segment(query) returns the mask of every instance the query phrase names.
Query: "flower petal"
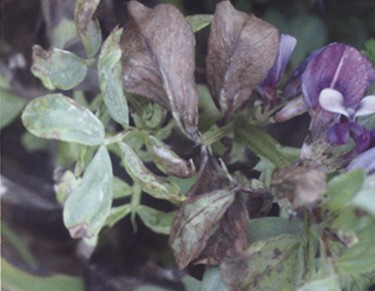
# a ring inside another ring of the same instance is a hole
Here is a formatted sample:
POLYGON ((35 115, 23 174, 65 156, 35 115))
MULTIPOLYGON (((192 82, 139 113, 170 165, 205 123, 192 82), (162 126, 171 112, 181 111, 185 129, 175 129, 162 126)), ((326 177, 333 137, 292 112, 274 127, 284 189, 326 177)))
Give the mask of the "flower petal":
POLYGON ((369 131, 365 128, 357 123, 351 122, 350 125, 350 134, 354 140, 356 144, 356 152, 362 152, 368 148, 370 144, 370 139, 371 139, 369 131))
POLYGON ((322 90, 319 96, 319 103, 321 107, 327 111, 335 113, 338 113, 343 115, 349 117, 349 114, 345 107, 344 102, 344 98, 342 94, 338 91, 334 89, 328 88, 322 90))
POLYGON ((361 100, 359 109, 356 111, 355 116, 355 117, 367 115, 375 113, 375 95, 370 95, 365 97, 361 100))
POLYGON ((352 161, 348 166, 348 170, 352 170, 355 169, 360 168, 364 169, 368 171, 374 171, 375 169, 375 147, 364 152, 359 155, 354 159, 352 161))
POLYGON ((295 117, 307 112, 308 108, 303 99, 302 96, 301 96, 292 100, 278 112, 277 112, 275 116, 275 120, 278 122, 284 122, 295 117))
POLYGON ((330 88, 335 89, 340 92, 344 96, 345 107, 355 108, 361 100, 368 85, 368 68, 366 60, 360 52, 354 48, 343 44, 334 43, 329 45, 325 48, 316 56, 312 60, 307 66, 302 76, 302 88, 305 98, 307 104, 315 110, 319 110, 319 96, 321 91, 326 88, 330 88))
POLYGON ((349 129, 350 127, 348 122, 343 122, 345 123, 338 123, 331 127, 329 129, 327 133, 327 140, 332 143, 335 144, 344 144, 348 143, 350 135, 349 134, 349 129))
POLYGON ((294 37, 286 34, 281 34, 279 41, 279 49, 277 57, 275 62, 273 66, 269 72, 267 76, 258 87, 258 90, 260 94, 268 99, 272 100, 275 96, 278 83, 279 83, 288 63, 290 57, 296 45, 297 41, 294 37))

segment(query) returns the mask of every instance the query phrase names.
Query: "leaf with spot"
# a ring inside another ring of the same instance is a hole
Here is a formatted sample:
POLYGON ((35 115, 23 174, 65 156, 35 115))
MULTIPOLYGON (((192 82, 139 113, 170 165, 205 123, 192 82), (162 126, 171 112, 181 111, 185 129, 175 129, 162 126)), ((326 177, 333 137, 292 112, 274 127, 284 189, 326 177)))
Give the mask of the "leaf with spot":
POLYGON ((47 51, 43 50, 40 46, 34 44, 32 53, 33 63, 31 69, 32 73, 41 80, 46 88, 50 90, 58 89, 69 90, 75 87, 85 79, 87 72, 87 66, 84 60, 72 53, 64 50, 53 48, 47 51))
POLYGON ((68 229, 72 238, 89 238, 98 234, 105 223, 111 209, 113 189, 113 180, 112 165, 108 151, 103 144, 97 152, 85 171, 80 185, 74 189, 67 199, 64 206, 63 216, 65 225, 68 229))
POLYGON ((98 145, 104 142, 105 135, 104 126, 96 116, 88 109, 78 104, 72 99, 61 94, 50 94, 33 100, 27 105, 22 115, 22 121, 27 130, 39 137, 50 139, 57 139, 62 141, 73 142, 91 146, 98 145))
POLYGON ((245 102, 249 101, 251 94, 254 89, 266 76, 273 65, 278 54, 279 42, 279 34, 277 29, 270 24, 252 15, 241 12, 235 9, 229 1, 222 1, 216 6, 216 10, 212 22, 208 43, 207 66, 207 78, 210 90, 214 99, 220 107, 227 121, 245 102))
POLYGON ((237 290, 241 291, 252 290, 267 290, 271 291, 282 290, 294 290, 299 286, 302 281, 303 269, 303 253, 302 249, 303 241, 302 237, 286 234, 259 241, 250 245, 247 250, 237 257, 223 262, 220 266, 223 284, 230 290, 237 290))

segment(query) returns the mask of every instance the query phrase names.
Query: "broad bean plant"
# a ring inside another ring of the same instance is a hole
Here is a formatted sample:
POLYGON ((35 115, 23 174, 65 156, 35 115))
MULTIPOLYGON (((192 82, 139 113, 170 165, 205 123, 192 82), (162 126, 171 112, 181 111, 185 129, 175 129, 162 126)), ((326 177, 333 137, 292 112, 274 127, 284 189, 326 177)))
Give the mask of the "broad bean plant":
POLYGON ((372 84, 375 79, 375 41, 369 40, 363 52, 342 43, 332 43, 311 53, 289 74, 288 61, 298 41, 292 36, 280 33, 276 27, 253 15, 236 10, 228 0, 218 3, 214 15, 195 15, 185 17, 173 4, 160 4, 151 9, 136 1, 127 2, 128 18, 124 27, 116 27, 104 40, 95 12, 99 2, 78 0, 75 9, 75 25, 86 54, 85 59, 63 49, 34 46, 32 72, 52 93, 32 100, 23 111, 22 120, 28 131, 39 137, 72 143, 77 152, 75 161, 55 180, 56 197, 63 207, 63 220, 73 239, 96 239, 103 228, 110 227, 129 215, 136 230, 136 217, 154 232, 167 235, 178 267, 183 270, 197 264, 206 265, 202 286, 216 286, 223 290, 363 290, 375 282, 375 96, 372 84), (267 125, 279 126, 301 114, 310 115, 310 128, 300 148, 284 146, 267 132, 267 125), (205 65, 205 82, 195 82, 195 33, 202 29, 209 30, 205 65), (89 72, 95 72, 98 89, 87 92, 79 89, 89 72), (169 207, 161 210, 143 202, 146 195, 168 202, 169 207))

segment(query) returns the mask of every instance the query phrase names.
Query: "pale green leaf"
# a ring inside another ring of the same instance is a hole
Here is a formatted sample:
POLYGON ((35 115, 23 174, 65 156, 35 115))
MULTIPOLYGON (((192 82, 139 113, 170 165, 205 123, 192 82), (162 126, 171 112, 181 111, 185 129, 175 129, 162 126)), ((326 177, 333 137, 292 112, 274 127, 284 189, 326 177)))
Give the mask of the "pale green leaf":
POLYGON ((71 99, 61 94, 52 94, 37 98, 30 102, 26 107, 22 115, 22 120, 28 131, 39 137, 51 139, 56 139, 69 142, 73 142, 88 145, 98 145, 104 142, 104 135, 105 137, 104 127, 98 118, 88 109, 81 106, 71 99))
POLYGON ((204 274, 202 282, 202 289, 200 290, 211 291, 226 291, 228 290, 221 281, 220 270, 218 267, 207 267, 204 273, 204 274))
POLYGON ((131 195, 132 193, 132 187, 127 183, 123 180, 115 176, 114 178, 113 191, 113 197, 114 199, 119 198, 127 197, 131 195))
POLYGON ((101 146, 88 166, 85 170, 81 184, 71 193, 66 201, 63 214, 65 226, 68 228, 70 233, 73 238, 92 237, 98 234, 105 222, 110 211, 112 201, 113 183, 112 165, 109 154, 105 146, 101 146))
POLYGON ((145 225, 152 230, 157 233, 165 234, 169 234, 170 232, 171 226, 176 215, 176 211, 168 212, 166 212, 160 211, 144 205, 139 205, 137 208, 137 213, 145 225))
POLYGON ((327 205, 331 210, 339 210, 346 206, 356 193, 361 189, 365 179, 365 171, 361 169, 355 169, 355 170, 336 176, 330 180, 327 186, 327 191, 329 199, 330 199, 327 205))
POLYGON ((144 191, 148 193, 152 196, 159 199, 164 199, 174 203, 178 203, 184 200, 186 198, 181 194, 177 185, 173 183, 162 177, 156 175, 146 168, 142 161, 137 155, 131 147, 124 143, 121 143, 120 146, 122 154, 122 160, 127 173, 131 176, 133 180, 137 182, 144 191))
POLYGON ((100 86, 104 99, 105 104, 106 104, 113 119, 122 125, 127 126, 129 121, 128 112, 128 107, 122 86, 121 73, 121 51, 119 43, 123 29, 115 29, 108 37, 104 43, 99 57, 98 66, 98 71, 100 86))
POLYGON ((298 291, 317 291, 315 290, 324 291, 339 291, 341 290, 339 282, 337 275, 333 275, 326 278, 314 280, 307 283, 298 289, 298 291))
POLYGON ((302 221, 298 220, 297 218, 293 219, 284 218, 280 217, 264 217, 260 218, 255 218, 250 220, 248 227, 248 240, 249 244, 253 243, 270 238, 283 234, 289 234, 302 235, 304 231, 302 221))
POLYGON ((17 95, 7 88, 5 88, 1 86, 0 89, 0 129, 4 128, 5 127, 11 123, 21 112, 23 108, 25 103, 22 98, 17 95))
POLYGON ((125 204, 125 205, 114 207, 111 209, 110 213, 107 218, 105 224, 111 227, 132 212, 132 205, 130 204, 125 204))
POLYGON ((87 66, 84 60, 70 52, 59 49, 53 48, 47 51, 43 50, 39 45, 33 45, 33 64, 31 69, 32 73, 42 81, 45 87, 51 90, 57 89, 70 90, 82 82, 86 76, 87 72, 87 66))
POLYGON ((358 208, 362 209, 375 216, 375 188, 368 188, 360 191, 355 195, 352 201, 352 203, 358 207, 358 208))
POLYGON ((196 14, 198 15, 187 16, 185 17, 187 21, 191 26, 194 33, 199 31, 211 24, 212 18, 213 20, 213 15, 207 14, 196 14))

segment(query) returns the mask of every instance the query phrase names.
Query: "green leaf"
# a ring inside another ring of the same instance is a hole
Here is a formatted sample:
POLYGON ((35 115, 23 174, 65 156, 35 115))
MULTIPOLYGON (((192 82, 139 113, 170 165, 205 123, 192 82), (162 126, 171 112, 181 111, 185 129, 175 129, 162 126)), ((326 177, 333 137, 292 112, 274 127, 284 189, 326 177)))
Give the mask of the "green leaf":
POLYGON ((132 212, 132 205, 130 204, 126 204, 121 206, 115 207, 112 208, 109 215, 106 220, 105 225, 107 225, 110 227, 112 227, 123 218, 132 212))
POLYGON ((361 190, 360 190, 354 197, 352 201, 353 204, 359 208, 364 210, 368 212, 370 214, 374 216, 375 216, 375 188, 369 188, 361 190))
POLYGON ((202 281, 202 289, 200 290, 209 291, 226 291, 228 290, 224 285, 221 280, 220 271, 220 269, 216 267, 207 267, 204 273, 204 275, 202 281))
POLYGON ((122 154, 122 160, 125 168, 127 172, 132 178, 135 181, 139 184, 144 191, 148 193, 152 196, 159 199, 164 199, 174 203, 179 203, 185 199, 185 196, 182 195, 177 185, 173 183, 162 177, 157 176, 145 167, 143 163, 131 147, 124 143, 120 143, 120 146, 122 154))
POLYGON ((122 87, 121 72, 121 50, 119 44, 123 29, 115 29, 108 37, 104 43, 98 61, 98 71, 100 86, 104 99, 105 104, 106 104, 113 119, 125 127, 127 126, 129 122, 127 101, 122 87))
POLYGON ((75 8, 75 21, 79 35, 83 44, 88 57, 91 58, 95 56, 99 49, 101 44, 102 38, 99 22, 96 18, 93 17, 97 8, 99 4, 100 0, 77 0, 75 8))
POLYGON ((268 160, 273 163, 276 167, 280 168, 290 166, 295 162, 296 158, 295 153, 284 149, 274 138, 269 135, 263 130, 253 125, 249 124, 238 124, 234 126, 235 130, 235 137, 236 141, 247 146, 249 148, 258 156, 268 160))
POLYGON ((251 219, 248 228, 248 240, 249 244, 253 243, 280 235, 287 234, 302 235, 304 231, 303 225, 302 221, 301 221, 296 218, 291 220, 287 218, 275 217, 264 217, 258 218, 251 219))
POLYGON ((25 103, 22 98, 17 95, 10 90, 6 88, 2 87, 0 87, 0 105, 1 103, 0 110, 0 129, 4 128, 5 127, 11 123, 21 112, 23 108, 25 103))
POLYGON ((362 50, 362 52, 371 62, 374 67, 375 65, 375 38, 374 40, 373 38, 366 41, 364 46, 364 50, 362 50))
POLYGON ((330 180, 327 186, 327 190, 329 201, 327 205, 331 210, 336 211, 341 209, 345 207, 356 193, 361 189, 365 179, 365 171, 361 169, 355 169, 355 170, 336 176, 330 180))
POLYGON ((76 37, 77 37, 77 32, 76 27, 74 21, 67 18, 67 17, 63 16, 59 22, 54 28, 53 26, 52 35, 52 45, 53 47, 62 49, 66 43, 76 37))
POLYGON ((185 291, 191 291, 202 290, 206 290, 201 288, 202 285, 201 281, 198 280, 193 277, 186 274, 181 279, 184 285, 185 289, 185 291))
POLYGON ((98 118, 89 110, 76 103, 75 101, 61 94, 51 94, 32 100, 26 107, 22 115, 22 121, 27 130, 39 137, 78 143, 86 145, 98 145, 104 142, 104 135, 105 137, 104 127, 98 118))
POLYGON ((98 234, 105 222, 110 211, 112 201, 113 183, 112 165, 109 154, 105 146, 101 146, 86 169, 81 183, 69 196, 65 204, 63 213, 65 226, 68 228, 70 233, 73 238, 92 237, 98 234))
POLYGON ((342 256, 336 259, 334 262, 338 269, 339 273, 343 273, 353 275, 363 274, 375 272, 375 220, 372 218, 372 222, 368 224, 368 226, 358 231, 358 242, 352 246, 346 249, 342 256))
POLYGON ((303 239, 299 236, 284 234, 279 236, 259 241, 250 245, 248 249, 237 258, 223 262, 220 267, 221 268, 222 280, 229 290, 267 290, 271 291, 275 290, 295 290, 300 284, 302 280, 303 270, 303 253, 302 251, 303 239))
POLYGON ((115 176, 114 178, 113 191, 113 199, 127 197, 131 195, 132 193, 132 187, 127 183, 121 179, 115 176))
POLYGON ((211 24, 212 18, 213 20, 213 15, 207 14, 196 14, 198 15, 187 16, 185 17, 187 21, 191 26, 194 33, 199 31, 211 24))
POLYGON ((75 87, 83 81, 87 73, 87 67, 84 60, 70 52, 59 49, 53 48, 47 51, 43 50, 40 46, 34 44, 32 53, 33 63, 31 69, 32 73, 41 80, 46 88, 50 90, 58 89, 69 90, 75 87))
POLYGON ((31 274, 25 272, 15 267, 6 261, 5 259, 1 258, 2 276, 2 289, 5 290, 20 291, 29 290, 48 291, 52 290, 67 291, 84 291, 84 286, 83 281, 78 277, 69 276, 63 275, 58 274, 49 276, 35 276, 31 274))
POLYGON ((137 213, 145 225, 152 230, 157 233, 165 234, 169 234, 170 232, 171 226, 176 215, 176 211, 168 212, 163 212, 144 205, 139 205, 137 208, 137 213))
POLYGON ((340 287, 339 281, 337 275, 333 275, 328 277, 327 278, 314 280, 307 283, 300 287, 297 291, 317 291, 315 290, 324 291, 337 291, 341 290, 340 287))

